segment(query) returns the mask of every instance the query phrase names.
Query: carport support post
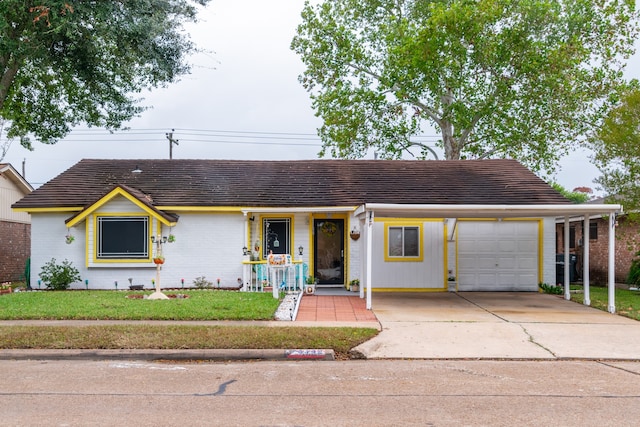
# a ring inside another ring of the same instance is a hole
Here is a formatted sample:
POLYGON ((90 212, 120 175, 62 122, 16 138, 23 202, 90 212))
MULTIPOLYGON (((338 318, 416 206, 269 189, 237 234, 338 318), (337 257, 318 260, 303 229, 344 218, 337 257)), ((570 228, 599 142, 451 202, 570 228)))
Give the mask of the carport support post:
POLYGON ((564 296, 565 300, 570 300, 570 265, 569 261, 570 257, 569 249, 570 230, 570 226, 569 217, 565 215, 564 220, 564 237, 563 241, 564 253, 564 296))
POLYGON ((615 213, 611 213, 609 216, 609 246, 608 251, 609 255, 608 264, 608 311, 613 314, 615 313, 615 213))
POLYGON ((590 306, 590 285, 589 270, 590 234, 590 218, 589 214, 584 214, 583 237, 583 304, 589 306, 590 306))

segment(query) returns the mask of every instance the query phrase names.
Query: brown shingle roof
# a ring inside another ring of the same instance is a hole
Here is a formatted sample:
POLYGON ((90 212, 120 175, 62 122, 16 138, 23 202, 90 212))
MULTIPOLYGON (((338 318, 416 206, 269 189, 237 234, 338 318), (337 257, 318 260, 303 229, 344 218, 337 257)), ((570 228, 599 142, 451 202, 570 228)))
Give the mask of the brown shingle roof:
POLYGON ((151 197, 154 206, 238 206, 271 207, 351 206, 367 203, 422 204, 566 204, 570 202, 515 160, 414 161, 392 160, 316 160, 294 161, 194 160, 100 160, 86 159, 78 163, 13 205, 17 208, 84 207, 101 197, 116 185, 127 186, 151 197), (137 173, 131 172, 137 167, 143 172, 137 173))

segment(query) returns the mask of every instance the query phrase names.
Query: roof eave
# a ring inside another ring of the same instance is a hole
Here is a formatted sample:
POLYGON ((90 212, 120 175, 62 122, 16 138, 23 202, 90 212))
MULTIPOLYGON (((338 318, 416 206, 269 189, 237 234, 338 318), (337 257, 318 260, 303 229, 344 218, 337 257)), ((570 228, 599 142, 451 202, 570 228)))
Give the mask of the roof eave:
POLYGON ((590 205, 584 204, 555 204, 523 205, 446 205, 436 204, 432 205, 424 204, 390 204, 368 203, 359 207, 355 212, 356 217, 372 210, 378 216, 426 216, 440 218, 499 218, 532 217, 555 217, 594 214, 608 215, 623 212, 622 206, 615 204, 590 205))

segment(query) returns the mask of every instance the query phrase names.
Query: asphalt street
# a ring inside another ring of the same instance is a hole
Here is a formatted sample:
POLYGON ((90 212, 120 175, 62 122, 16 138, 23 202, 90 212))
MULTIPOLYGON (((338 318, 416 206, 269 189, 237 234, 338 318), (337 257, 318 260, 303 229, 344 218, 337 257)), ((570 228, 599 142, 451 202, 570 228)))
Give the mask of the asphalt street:
POLYGON ((421 426, 636 426, 640 417, 640 362, 556 361, 382 360, 332 361, 192 363, 125 361, 54 361, 2 360, 0 364, 0 426, 421 426))

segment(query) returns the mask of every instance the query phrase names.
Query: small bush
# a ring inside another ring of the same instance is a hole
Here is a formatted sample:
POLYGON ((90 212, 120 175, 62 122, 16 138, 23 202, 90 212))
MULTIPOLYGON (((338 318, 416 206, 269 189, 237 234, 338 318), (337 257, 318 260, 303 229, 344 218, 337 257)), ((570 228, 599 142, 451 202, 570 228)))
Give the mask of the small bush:
POLYGON ((564 290, 563 286, 550 285, 546 283, 541 283, 540 282, 539 287, 544 293, 551 294, 563 294, 564 290))
MULTIPOLYGON (((630 268, 627 279, 627 284, 631 285, 640 286, 640 258, 635 258, 632 262, 630 268)), ((640 251, 636 253, 636 257, 640 257, 640 251)))
POLYGON ((210 281, 206 280, 205 276, 201 276, 192 281, 194 282, 193 283, 196 288, 203 289, 211 288, 214 284, 210 281))
POLYGON ((61 264, 56 264, 55 258, 53 258, 43 266, 39 275, 44 284, 50 289, 55 290, 63 290, 68 289, 70 284, 77 281, 82 281, 79 272, 72 264, 72 263, 65 259, 61 264))

